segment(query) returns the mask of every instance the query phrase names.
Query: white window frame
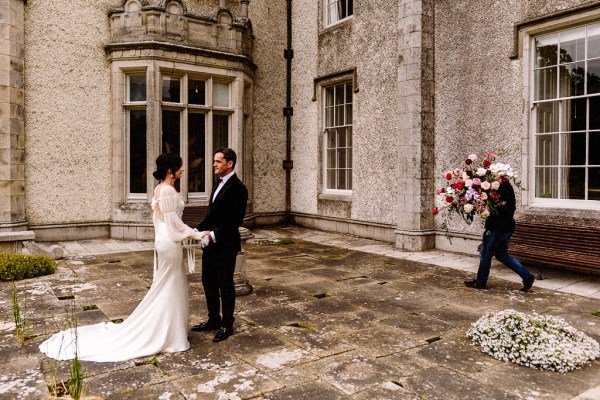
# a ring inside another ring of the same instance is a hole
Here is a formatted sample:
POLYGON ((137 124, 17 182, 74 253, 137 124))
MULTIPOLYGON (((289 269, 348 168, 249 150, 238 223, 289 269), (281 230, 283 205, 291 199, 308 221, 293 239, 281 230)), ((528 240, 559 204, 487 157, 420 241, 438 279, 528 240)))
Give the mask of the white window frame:
MULTIPOLYGON (((537 124, 536 105, 543 102, 535 99, 536 84, 535 80, 536 60, 536 39, 542 36, 566 31, 575 28, 579 28, 600 22, 600 12, 595 11, 565 17, 564 19, 550 21, 524 29, 522 33, 523 58, 524 78, 524 99, 529 106, 529 110, 524 117, 527 130, 524 135, 524 143, 530 151, 524 150, 524 159, 523 184, 525 191, 523 198, 524 204, 531 207, 582 210, 589 210, 600 211, 600 201, 592 200, 549 198, 536 197, 536 173, 537 143, 537 124)), ((554 101, 576 98, 586 98, 600 96, 600 93, 573 97, 561 97, 559 92, 554 101)), ((589 135, 589 109, 586 114, 587 118, 584 134, 589 135)), ((584 192, 587 193, 587 186, 590 181, 586 173, 584 192)), ((588 152, 586 150, 586 162, 581 168, 589 168, 587 156, 588 152)), ((557 90, 560 89, 559 74, 557 74, 557 90)), ((589 148, 589 136, 585 145, 589 148)), ((558 110, 560 119, 563 113, 558 110)), ((559 120, 559 127, 563 126, 559 120)), ((556 134, 562 135, 562 131, 556 134)), ((560 147, 558 151, 560 158, 560 147)))
POLYGON ((340 23, 350 19, 353 17, 353 0, 322 0, 323 18, 323 27, 329 27, 340 23), (337 15, 339 8, 338 6, 341 2, 345 2, 347 11, 349 9, 348 4, 352 5, 352 14, 349 14, 341 18, 337 15), (334 9, 334 13, 330 12, 334 9))
MULTIPOLYGON (((123 105, 125 128, 125 148, 124 157, 126 161, 124 171, 125 169, 125 184, 128 200, 137 201, 145 201, 147 197, 147 193, 132 193, 130 180, 131 176, 130 163, 131 139, 130 124, 130 113, 134 110, 146 110, 146 130, 147 132, 148 120, 148 96, 149 90, 147 69, 145 69, 129 70, 125 71, 124 88, 123 87, 124 98, 123 105), (143 101, 130 101, 130 77, 134 75, 146 75, 146 99, 143 101)), ((148 151, 148 137, 146 132, 146 151, 148 151)), ((146 159, 146 171, 149 167, 147 157, 146 159)))
MULTIPOLYGON (((327 124, 326 99, 328 88, 344 87, 344 90, 350 92, 352 102, 348 103, 344 100, 343 106, 345 111, 347 105, 350 105, 353 115, 354 95, 352 85, 352 78, 325 83, 321 87, 321 115, 322 137, 322 185, 321 194, 328 195, 341 196, 338 198, 351 198, 352 192, 352 188, 348 189, 328 188, 328 166, 329 162, 328 151, 328 129, 333 128, 350 128, 350 138, 351 146, 345 147, 350 154, 350 160, 353 159, 353 118, 350 124, 348 124, 346 118, 343 125, 334 125, 330 126, 327 124)), ((353 170, 353 164, 352 160, 348 169, 352 174, 353 170)), ((353 176, 349 181, 351 186, 353 182, 353 176)), ((341 106, 334 103, 333 107, 341 106)))

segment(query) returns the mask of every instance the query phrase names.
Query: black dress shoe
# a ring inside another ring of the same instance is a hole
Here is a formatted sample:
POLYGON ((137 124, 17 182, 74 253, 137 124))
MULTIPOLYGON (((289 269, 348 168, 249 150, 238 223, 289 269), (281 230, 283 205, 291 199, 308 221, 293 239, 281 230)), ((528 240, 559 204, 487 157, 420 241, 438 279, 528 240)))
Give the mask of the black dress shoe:
POLYGON ((213 337, 213 342, 217 343, 225 340, 234 333, 232 328, 228 328, 222 327, 217 332, 214 338, 213 337))
POLYGON ((221 327, 220 323, 216 323, 208 321, 206 321, 196 325, 193 325, 190 329, 197 332, 204 331, 219 330, 221 327))
POLYGON ((470 281, 464 281, 465 286, 471 288, 482 290, 482 289, 486 289, 486 285, 482 285, 478 284, 476 280, 472 280, 470 281))
POLYGON ((530 290, 535 280, 535 278, 533 275, 528 279, 523 281, 523 287, 521 290, 521 291, 526 292, 530 290))

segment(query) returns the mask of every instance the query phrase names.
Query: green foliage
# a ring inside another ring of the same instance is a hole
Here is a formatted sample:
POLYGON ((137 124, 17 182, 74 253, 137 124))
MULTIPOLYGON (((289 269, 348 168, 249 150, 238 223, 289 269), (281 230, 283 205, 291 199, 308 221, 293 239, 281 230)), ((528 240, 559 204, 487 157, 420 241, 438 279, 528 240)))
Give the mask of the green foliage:
POLYGON ((591 312, 592 317, 593 316, 600 317, 600 311, 595 310, 591 312))
POLYGON ((82 306, 83 310, 86 311, 98 309, 98 307, 94 304, 90 304, 92 305, 86 305, 82 306))
POLYGON ((37 277, 54 273, 56 270, 56 262, 51 258, 47 256, 37 255, 29 255, 14 253, 0 253, 0 280, 5 281, 13 281, 37 277))
POLYGON ((72 361, 69 367, 70 376, 69 383, 69 393, 74 400, 79 400, 83 392, 83 388, 84 374, 83 368, 80 362, 76 356, 72 361))
POLYGON ((150 365, 154 365, 155 367, 159 367, 159 362, 155 355, 151 358, 149 359, 144 363, 150 365))
POLYGON ((26 335, 27 320, 24 312, 22 312, 21 308, 17 294, 17 290, 15 285, 13 281, 12 294, 12 302, 13 314, 15 323, 16 337, 20 343, 24 343, 26 335))
POLYGON ((289 238, 281 238, 277 243, 277 244, 284 245, 288 245, 296 243, 291 239, 289 238))

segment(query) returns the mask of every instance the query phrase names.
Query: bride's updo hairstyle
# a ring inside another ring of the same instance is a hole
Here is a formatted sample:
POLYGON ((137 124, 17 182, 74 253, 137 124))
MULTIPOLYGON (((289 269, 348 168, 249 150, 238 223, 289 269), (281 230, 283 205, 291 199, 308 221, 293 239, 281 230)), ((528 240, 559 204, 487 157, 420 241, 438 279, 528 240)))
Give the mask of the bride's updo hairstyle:
POLYGON ((153 176, 158 180, 161 181, 165 179, 169 170, 171 171, 171 174, 173 174, 181 168, 182 164, 182 159, 179 155, 171 153, 163 153, 157 157, 156 162, 156 171, 153 172, 153 176))

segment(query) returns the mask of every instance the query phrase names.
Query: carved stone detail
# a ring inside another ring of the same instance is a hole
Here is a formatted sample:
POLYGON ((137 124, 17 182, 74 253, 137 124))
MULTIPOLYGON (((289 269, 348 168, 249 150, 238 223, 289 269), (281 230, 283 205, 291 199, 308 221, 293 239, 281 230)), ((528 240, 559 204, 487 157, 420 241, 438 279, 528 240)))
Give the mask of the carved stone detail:
POLYGON ((110 30, 110 43, 108 47, 130 43, 159 42, 244 56, 251 60, 252 44, 252 27, 247 15, 247 1, 243 2, 246 14, 236 18, 232 11, 220 6, 209 15, 195 15, 188 12, 182 0, 166 0, 161 2, 159 6, 148 6, 141 0, 124 0, 122 7, 109 12, 110 30))

